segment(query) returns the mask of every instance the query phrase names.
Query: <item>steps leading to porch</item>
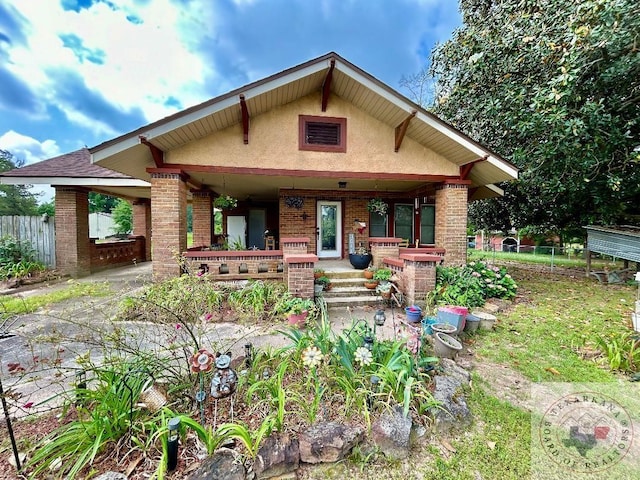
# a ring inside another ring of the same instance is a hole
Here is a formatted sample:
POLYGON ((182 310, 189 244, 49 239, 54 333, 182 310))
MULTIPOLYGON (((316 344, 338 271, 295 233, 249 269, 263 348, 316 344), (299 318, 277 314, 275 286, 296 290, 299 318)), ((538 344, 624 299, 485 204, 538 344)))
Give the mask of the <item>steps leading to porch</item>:
POLYGON ((346 269, 327 269, 324 274, 331 280, 332 288, 328 291, 322 292, 329 308, 342 308, 350 306, 364 306, 366 305, 375 306, 380 304, 382 300, 380 296, 376 295, 375 290, 371 290, 364 287, 364 278, 362 270, 346 269))

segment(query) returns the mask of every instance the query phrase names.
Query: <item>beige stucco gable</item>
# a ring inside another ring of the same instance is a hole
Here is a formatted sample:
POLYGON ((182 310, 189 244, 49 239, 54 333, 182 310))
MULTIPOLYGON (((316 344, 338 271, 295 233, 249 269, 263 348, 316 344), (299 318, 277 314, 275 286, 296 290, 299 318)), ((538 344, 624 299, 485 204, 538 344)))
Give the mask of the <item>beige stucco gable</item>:
POLYGON ((256 168, 286 170, 337 171, 442 175, 459 175, 459 169, 457 165, 426 147, 409 138, 405 138, 398 153, 394 152, 395 130, 367 114, 350 103, 334 95, 326 112, 320 112, 320 93, 314 93, 289 104, 282 106, 250 119, 249 144, 243 144, 242 124, 238 124, 182 146, 166 153, 165 162, 171 164, 256 168), (347 119, 347 153, 301 151, 298 147, 298 115, 308 115, 332 117, 342 117, 347 119))

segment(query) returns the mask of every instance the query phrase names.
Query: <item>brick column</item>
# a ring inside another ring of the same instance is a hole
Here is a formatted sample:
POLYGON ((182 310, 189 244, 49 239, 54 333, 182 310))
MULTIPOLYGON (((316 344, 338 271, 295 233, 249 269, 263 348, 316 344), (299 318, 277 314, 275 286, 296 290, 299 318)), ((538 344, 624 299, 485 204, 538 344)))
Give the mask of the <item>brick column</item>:
POLYGON ((156 172, 151 172, 151 205, 153 273, 155 280, 161 280, 173 276, 180 275, 181 269, 176 256, 186 251, 186 198, 187 190, 182 173, 173 171, 167 172, 156 172))
POLYGON ((412 305, 418 302, 424 302, 426 298, 427 293, 435 289, 436 279, 436 265, 440 262, 440 257, 432 255, 420 254, 401 254, 400 258, 404 263, 404 267, 402 272, 404 292, 407 304, 412 305))
POLYGON ((192 192, 192 220, 193 242, 193 246, 197 247, 201 246, 210 247, 212 243, 212 233, 213 205, 210 191, 198 190, 192 192))
POLYGON ((145 240, 144 245, 144 261, 149 261, 152 259, 151 254, 151 214, 150 199, 138 199, 133 202, 132 211, 133 209, 133 235, 144 237, 145 240))
POLYGON ((314 272, 315 264, 318 260, 317 255, 307 254, 305 255, 291 255, 285 258, 286 268, 286 279, 289 292, 297 297, 314 299, 314 272))
POLYGON ((56 268, 63 273, 76 277, 90 275, 90 254, 88 210, 88 192, 83 189, 55 186, 55 221, 56 255, 56 268))
POLYGON ((467 244, 466 240, 467 216, 468 182, 459 182, 457 183, 446 183, 438 186, 436 190, 436 208, 435 243, 446 250, 445 261, 446 265, 462 265, 467 263, 467 244))

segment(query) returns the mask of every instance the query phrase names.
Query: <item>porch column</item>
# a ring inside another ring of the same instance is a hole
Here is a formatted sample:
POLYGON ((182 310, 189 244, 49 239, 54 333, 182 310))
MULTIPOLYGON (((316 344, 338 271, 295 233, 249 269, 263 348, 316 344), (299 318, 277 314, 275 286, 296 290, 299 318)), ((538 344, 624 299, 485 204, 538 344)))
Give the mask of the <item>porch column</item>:
POLYGON ((156 280, 160 280, 180 275, 181 271, 177 256, 186 251, 186 221, 187 189, 182 172, 168 169, 165 173, 158 168, 151 172, 151 208, 153 275, 156 280))
POLYGON ((152 259, 151 254, 151 214, 150 199, 138 199, 133 202, 133 236, 142 236, 145 240, 145 248, 144 261, 149 261, 152 259))
POLYGON ((204 190, 192 190, 192 220, 193 242, 193 246, 197 247, 201 246, 210 247, 212 243, 212 230, 213 204, 210 191, 204 190))
POLYGON ((381 268, 383 263, 383 258, 398 258, 400 251, 399 245, 403 238, 383 237, 371 237, 369 240, 372 257, 372 265, 376 268, 381 268))
POLYGON ((467 263, 467 244, 466 240, 467 218, 468 181, 458 181, 456 182, 448 182, 438 186, 436 190, 436 209, 435 242, 437 246, 446 249, 445 260, 446 265, 462 265, 467 263))
POLYGON ((286 279, 289 292, 296 297, 314 299, 314 272, 315 264, 318 260, 317 255, 307 254, 305 255, 291 255, 283 259, 286 265, 286 279))
POLYGON ((55 186, 55 222, 56 268, 66 274, 76 277, 90 275, 90 257, 88 195, 88 191, 78 188, 55 186))
POLYGON ((436 265, 440 262, 440 257, 434 255, 418 254, 401 254, 400 258, 404 263, 404 267, 402 272, 404 292, 408 306, 419 302, 423 302, 427 294, 435 289, 436 279, 436 265))

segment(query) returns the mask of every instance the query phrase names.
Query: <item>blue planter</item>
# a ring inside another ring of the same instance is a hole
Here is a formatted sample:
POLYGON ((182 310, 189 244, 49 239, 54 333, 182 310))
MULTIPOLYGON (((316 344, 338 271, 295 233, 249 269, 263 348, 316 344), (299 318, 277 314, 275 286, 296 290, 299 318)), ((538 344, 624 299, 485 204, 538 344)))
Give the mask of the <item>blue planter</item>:
POLYGON ((415 306, 406 307, 405 310, 406 317, 407 321, 412 322, 418 322, 421 320, 422 316, 422 311, 420 307, 413 305, 415 306))
POLYGON ((352 266, 356 269, 363 270, 367 268, 371 262, 372 258, 372 254, 349 254, 349 259, 352 266))

